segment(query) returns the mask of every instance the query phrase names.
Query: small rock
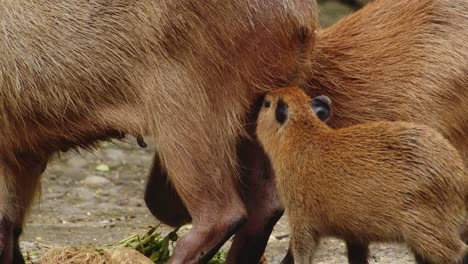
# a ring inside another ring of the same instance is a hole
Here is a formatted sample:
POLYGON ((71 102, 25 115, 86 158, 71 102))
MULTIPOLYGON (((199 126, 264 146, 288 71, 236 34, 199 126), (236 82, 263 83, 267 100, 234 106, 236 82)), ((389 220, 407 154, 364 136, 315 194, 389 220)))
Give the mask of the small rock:
POLYGON ((111 184, 111 182, 110 180, 100 176, 91 175, 93 176, 88 176, 84 179, 83 183, 88 186, 91 187, 95 188, 100 187, 105 187, 111 184))
POLYGON ((73 201, 77 202, 76 198, 78 198, 82 201, 79 202, 85 201, 88 201, 95 200, 94 195, 94 191, 90 190, 89 188, 83 187, 77 187, 75 188, 74 188, 70 191, 71 195, 70 202, 73 201))
POLYGON ((76 155, 72 155, 74 156, 70 156, 66 162, 67 165, 73 168, 81 168, 85 167, 88 163, 90 161, 88 161, 84 158, 82 156, 76 155))
POLYGON ((120 160, 124 160, 128 155, 123 150, 119 149, 107 149, 104 155, 108 157, 110 159, 120 160))

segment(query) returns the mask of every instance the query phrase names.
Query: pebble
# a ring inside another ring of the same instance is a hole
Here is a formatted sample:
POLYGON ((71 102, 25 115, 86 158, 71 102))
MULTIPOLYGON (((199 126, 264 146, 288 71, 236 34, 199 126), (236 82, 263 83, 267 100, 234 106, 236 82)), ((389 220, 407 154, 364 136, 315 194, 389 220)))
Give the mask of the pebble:
POLYGON ((93 201, 96 199, 94 198, 95 194, 94 191, 90 190, 89 188, 83 187, 78 187, 74 188, 70 191, 71 195, 77 202, 79 201, 80 203, 83 201, 93 201), (79 198, 79 200, 78 200, 77 200, 74 198, 79 198))
POLYGON ((86 177, 83 182, 86 186, 94 188, 100 187, 103 188, 111 184, 111 181, 105 177, 92 175, 86 177))
POLYGON ((66 163, 69 167, 76 168, 82 168, 88 165, 89 164, 89 160, 87 160, 83 157, 79 155, 72 155, 67 159, 66 163))

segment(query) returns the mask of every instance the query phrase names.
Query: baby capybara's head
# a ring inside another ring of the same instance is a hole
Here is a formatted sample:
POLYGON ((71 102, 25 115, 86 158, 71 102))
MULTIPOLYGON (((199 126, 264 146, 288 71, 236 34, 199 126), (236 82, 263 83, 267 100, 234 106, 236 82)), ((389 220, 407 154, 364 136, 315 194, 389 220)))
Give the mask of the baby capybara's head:
POLYGON ((271 147, 278 145, 283 137, 288 136, 287 133, 296 128, 313 127, 313 124, 322 123, 327 120, 331 113, 331 102, 329 98, 323 95, 312 99, 302 90, 297 87, 288 87, 274 90, 266 94, 264 98, 263 104, 260 110, 257 125, 257 137, 268 153, 271 147))

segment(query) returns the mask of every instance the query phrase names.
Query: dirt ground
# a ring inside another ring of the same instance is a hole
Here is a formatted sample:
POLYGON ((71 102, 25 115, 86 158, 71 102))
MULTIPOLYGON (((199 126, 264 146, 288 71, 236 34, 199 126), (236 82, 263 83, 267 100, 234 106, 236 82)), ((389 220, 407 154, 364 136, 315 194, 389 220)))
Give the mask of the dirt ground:
MULTIPOLYGON (((118 241, 132 234, 144 232, 148 226, 154 226, 157 222, 146 208, 143 199, 144 188, 147 174, 149 170, 153 153, 151 144, 146 150, 138 147, 135 140, 131 138, 124 142, 105 143, 95 152, 70 153, 64 154, 50 163, 42 179, 41 193, 28 218, 21 242, 22 252, 43 251, 49 246, 89 246, 102 245, 118 241), (110 171, 101 171, 107 167, 110 171)), ((413 258, 404 245, 378 244, 371 247, 371 263, 415 263, 413 258)), ((286 252, 288 243, 287 218, 283 217, 276 226, 268 245, 266 252, 269 263, 279 263, 286 252)), ((333 239, 324 239, 316 255, 316 263, 346 263, 344 242, 333 239)), ((352 11, 334 2, 325 1, 321 4, 320 15, 322 26, 327 26, 343 15, 352 11)), ((164 232, 169 232, 171 228, 163 227, 164 232)), ((223 248, 228 248, 230 241, 223 248)))

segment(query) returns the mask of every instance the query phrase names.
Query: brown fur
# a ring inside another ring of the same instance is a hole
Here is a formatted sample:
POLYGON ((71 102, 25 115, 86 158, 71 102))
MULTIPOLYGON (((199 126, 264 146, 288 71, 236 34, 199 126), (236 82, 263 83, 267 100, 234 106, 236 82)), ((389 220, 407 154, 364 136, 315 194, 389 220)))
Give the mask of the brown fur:
MULTIPOLYGON (((328 95, 334 103, 335 114, 327 123, 335 128, 376 120, 402 120, 425 124, 438 129, 457 148, 468 167, 468 44, 468 2, 464 0, 375 0, 360 10, 331 27, 318 32, 312 56, 313 70, 308 74, 309 82, 304 88, 307 93, 313 97, 322 94, 328 95)), ((281 204, 273 198, 274 194, 264 195, 265 192, 275 192, 274 188, 264 188, 271 183, 264 183, 264 176, 270 169, 261 151, 255 151, 258 147, 254 141, 253 146, 239 155, 240 164, 247 166, 242 177, 255 184, 247 183, 244 187, 244 199, 251 207, 248 218, 263 219, 263 207, 281 204), (252 154, 244 155, 251 152, 257 153, 257 160, 252 160, 252 154)), ((235 237, 235 243, 245 245, 245 241, 257 241, 258 235, 267 222, 253 220, 243 227, 244 235, 235 237)), ((253 249, 237 246, 228 254, 243 256, 253 249)), ((147 202, 157 203, 148 189, 147 202)), ((262 234, 265 244, 270 234, 262 234)), ((169 215, 172 211, 158 213, 169 215)))
POLYGON ((357 12, 329 28, 318 32, 313 57, 314 70, 310 77, 309 85, 304 89, 313 97, 320 94, 328 95, 334 103, 334 116, 328 123, 333 127, 341 127, 368 121, 383 120, 405 120, 428 125, 437 129, 457 148, 468 166, 468 44, 468 2, 463 0, 400 0, 394 1, 376 0, 357 12))
POLYGON ((344 239, 353 238, 364 242, 379 241, 405 241, 416 254, 432 263, 460 263, 468 249, 459 236, 466 212, 465 201, 468 191, 468 175, 458 152, 440 133, 430 127, 404 122, 371 122, 333 130, 315 116, 310 105, 312 99, 298 88, 283 88, 267 94, 265 101, 271 102, 271 106, 260 111, 257 128, 258 138, 271 160, 275 173, 277 188, 288 213, 292 236, 291 241, 292 251, 297 263, 310 263, 315 248, 321 236, 336 236, 344 239), (288 107, 286 121, 281 125, 274 116, 278 100, 283 100, 288 107))
MULTIPOLYGON (((468 167, 468 80, 468 30, 468 2, 461 0, 449 1, 421 0, 375 0, 362 9, 331 27, 318 32, 313 57, 314 69, 310 77, 310 81, 305 90, 312 97, 322 94, 328 95, 334 103, 334 115, 327 123, 331 126, 337 128, 370 121, 383 120, 402 120, 425 124, 438 129, 458 150, 468 167)), ((362 249, 364 255, 365 244, 362 249)))
MULTIPOLYGON (((54 153, 77 147, 88 147, 98 140, 104 140, 126 134, 137 136, 146 135, 154 138, 161 161, 194 221, 194 230, 178 244, 172 261, 185 263, 203 261, 232 233, 245 217, 246 211, 237 191, 236 142, 243 133, 242 123, 249 106, 262 88, 284 83, 302 83, 312 47, 316 20, 314 2, 298 0, 288 1, 243 0, 227 1, 87 1, 44 1, 39 4, 29 0, 11 1, 3 0, 0 4, 0 223, 7 221, 21 227, 24 214, 30 203, 43 167, 54 153)), ((9 251, 0 256, 2 262, 10 262, 9 251)), ((9 248, 5 241, 0 241, 0 249, 9 248)))

